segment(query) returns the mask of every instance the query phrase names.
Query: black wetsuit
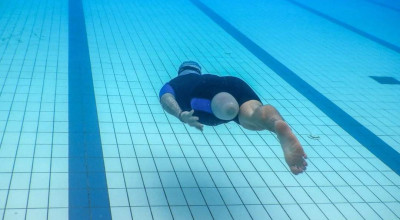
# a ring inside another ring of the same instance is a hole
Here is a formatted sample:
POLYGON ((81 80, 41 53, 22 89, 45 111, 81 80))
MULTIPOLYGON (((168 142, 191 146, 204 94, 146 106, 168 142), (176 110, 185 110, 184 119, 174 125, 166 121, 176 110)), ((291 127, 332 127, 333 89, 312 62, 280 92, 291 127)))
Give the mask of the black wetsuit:
MULTIPOLYGON (((253 90, 242 80, 236 77, 228 76, 221 77, 216 75, 208 74, 198 75, 200 74, 186 74, 188 75, 179 76, 171 80, 169 84, 173 89, 175 93, 175 98, 183 111, 192 111, 191 102, 192 98, 201 98, 210 100, 217 94, 221 92, 226 92, 231 94, 236 100, 240 106, 244 103, 250 100, 257 100, 261 102, 259 98, 253 90)), ((199 122, 203 124, 212 126, 217 125, 231 121, 222 120, 216 117, 212 114, 208 112, 195 110, 193 115, 199 117, 199 122)), ((239 124, 238 115, 232 120, 239 124)))

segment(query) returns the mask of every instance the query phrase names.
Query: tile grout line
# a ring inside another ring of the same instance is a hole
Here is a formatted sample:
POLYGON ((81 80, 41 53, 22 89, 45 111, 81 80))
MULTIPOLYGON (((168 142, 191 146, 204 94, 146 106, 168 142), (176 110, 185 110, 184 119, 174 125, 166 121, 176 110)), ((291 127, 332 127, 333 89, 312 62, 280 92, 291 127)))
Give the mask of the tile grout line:
POLYGON ((379 159, 400 176, 400 154, 365 127, 335 104, 302 79, 295 73, 267 52, 238 30, 227 21, 203 3, 197 0, 190 0, 195 6, 212 20, 235 39, 246 48, 261 61, 265 64, 300 93, 309 100, 317 107, 365 147, 379 159))
POLYGON ((333 23, 353 32, 376 43, 398 53, 400 53, 400 47, 394 44, 375 36, 353 26, 332 17, 316 10, 310 7, 298 2, 295 0, 285 0, 301 8, 310 12, 327 20, 333 23))

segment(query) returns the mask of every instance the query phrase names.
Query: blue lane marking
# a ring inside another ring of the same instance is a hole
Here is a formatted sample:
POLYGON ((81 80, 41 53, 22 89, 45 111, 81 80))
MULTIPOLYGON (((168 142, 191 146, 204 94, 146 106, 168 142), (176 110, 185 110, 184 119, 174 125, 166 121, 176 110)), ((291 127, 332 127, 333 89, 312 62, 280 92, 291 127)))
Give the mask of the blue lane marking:
POLYGON ((379 2, 372 0, 365 0, 366 2, 370 2, 370 3, 378 5, 382 7, 386 7, 385 8, 393 10, 397 12, 400 12, 400 9, 395 7, 396 6, 391 6, 381 2, 379 2))
POLYGON ((81 0, 69 0, 69 83, 69 170, 69 219, 111 219, 111 214, 105 172, 97 114, 90 61, 82 2, 81 0))
POLYGON ((399 85, 400 83, 400 81, 399 81, 396 79, 392 77, 378 76, 369 76, 373 79, 382 84, 390 84, 394 85, 392 84, 399 85))
POLYGON ((368 33, 354 27, 322 13, 309 7, 297 2, 298 1, 290 0, 286 0, 297 6, 304 9, 309 11, 332 22, 358 34, 368 39, 388 48, 398 53, 400 53, 400 47, 397 46, 391 43, 379 38, 372 35, 368 33))
POLYGON ((270 68, 300 93, 312 102, 316 106, 371 152, 395 172, 400 175, 400 154, 374 134, 328 99, 311 86, 280 62, 238 30, 217 14, 205 5, 197 0, 190 0, 195 5, 222 28, 246 48, 255 56, 270 68))

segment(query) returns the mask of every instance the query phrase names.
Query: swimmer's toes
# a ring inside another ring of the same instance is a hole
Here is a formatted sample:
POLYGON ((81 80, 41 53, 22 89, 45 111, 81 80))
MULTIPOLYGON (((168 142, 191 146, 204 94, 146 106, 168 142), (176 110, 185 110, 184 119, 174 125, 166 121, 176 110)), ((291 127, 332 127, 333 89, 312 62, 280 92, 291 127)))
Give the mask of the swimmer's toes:
POLYGON ((291 166, 290 168, 292 173, 296 175, 304 171, 301 170, 303 169, 301 169, 296 166, 291 166))
POLYGON ((292 173, 296 175, 301 173, 305 171, 306 169, 307 164, 305 163, 299 163, 295 164, 289 165, 289 167, 292 173))

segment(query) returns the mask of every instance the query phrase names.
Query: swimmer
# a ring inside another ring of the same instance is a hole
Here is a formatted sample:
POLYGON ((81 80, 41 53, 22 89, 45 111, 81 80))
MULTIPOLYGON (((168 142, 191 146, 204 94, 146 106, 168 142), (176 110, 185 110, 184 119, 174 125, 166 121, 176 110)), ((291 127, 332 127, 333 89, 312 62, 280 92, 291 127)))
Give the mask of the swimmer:
POLYGON ((183 122, 202 131, 204 125, 214 126, 232 121, 249 130, 258 131, 267 130, 276 133, 284 154, 285 159, 292 173, 297 174, 301 173, 306 170, 307 162, 305 160, 307 157, 300 143, 280 114, 272 105, 263 105, 261 101, 254 91, 242 80, 238 78, 230 76, 222 77, 210 74, 202 74, 200 65, 196 62, 192 61, 185 61, 180 66, 178 72, 178 76, 173 79, 164 85, 160 91, 160 102, 165 111, 173 115, 183 122))

